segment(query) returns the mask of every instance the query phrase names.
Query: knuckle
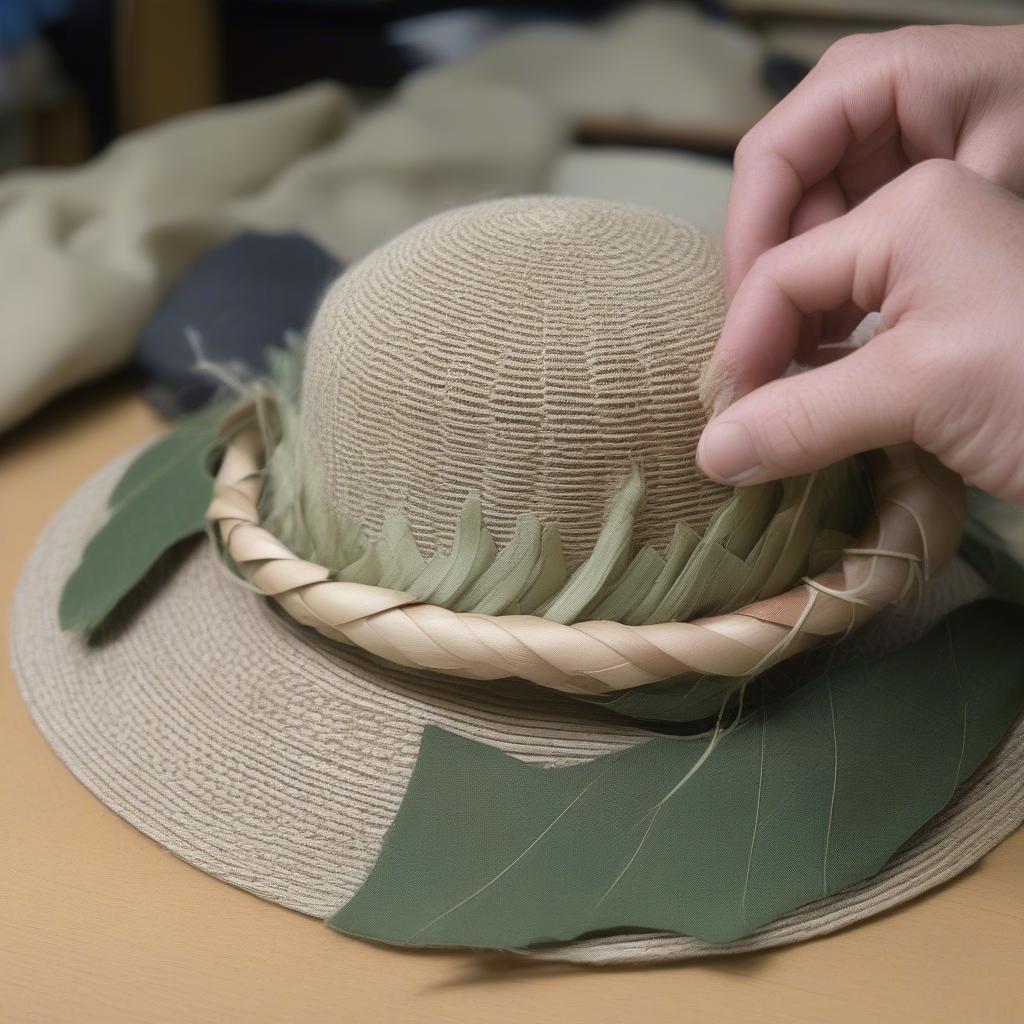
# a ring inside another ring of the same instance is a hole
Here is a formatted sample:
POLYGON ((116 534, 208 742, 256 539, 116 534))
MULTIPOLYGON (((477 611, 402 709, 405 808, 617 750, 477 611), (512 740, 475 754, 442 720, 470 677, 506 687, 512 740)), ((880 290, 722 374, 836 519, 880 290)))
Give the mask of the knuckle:
POLYGON ((836 63, 844 63, 852 58, 857 59, 867 52, 874 52, 874 48, 870 47, 869 40, 876 39, 867 33, 852 33, 837 40, 828 47, 822 56, 819 63, 825 65, 836 63))
POLYGON ((901 225, 901 240, 905 249, 914 238, 919 242, 945 229, 962 206, 965 189, 973 189, 977 178, 971 171, 951 159, 933 158, 921 162, 908 169, 888 187, 879 191, 872 207, 882 209, 886 217, 901 225), (942 217, 935 216, 941 211, 942 217))
POLYGON ((934 26, 909 25, 883 32, 868 32, 852 33, 842 37, 829 46, 818 64, 842 64, 871 62, 872 66, 897 70, 909 54, 920 52, 922 48, 931 48, 940 31, 934 26))
MULTIPOLYGON (((891 38, 895 51, 905 58, 906 62, 913 62, 920 68, 923 60, 931 57, 943 60, 955 59, 962 50, 964 35, 962 26, 937 24, 917 24, 904 26, 887 32, 883 35, 891 38)), ((973 29, 967 31, 974 33, 973 29)))
POLYGON ((938 198, 943 198, 958 193, 964 186, 965 182, 973 177, 972 173, 956 161, 942 158, 930 158, 915 165, 902 175, 902 183, 913 198, 921 202, 930 203, 938 198))
POLYGON ((886 40, 895 46, 918 49, 923 45, 928 43, 935 34, 935 28, 921 25, 907 25, 890 31, 884 34, 886 40))
POLYGON ((792 295, 792 284, 795 272, 801 265, 808 251, 807 237, 802 235, 787 240, 759 254, 752 264, 748 275, 752 285, 760 289, 765 288, 772 292, 779 292, 789 301, 797 304, 792 295))
POLYGON ((774 275, 774 271, 778 264, 778 257, 775 249, 769 249, 759 254, 756 258, 751 266, 749 273, 756 279, 772 278, 774 275))
POLYGON ((755 161, 764 149, 763 131, 758 126, 754 126, 743 135, 736 147, 734 154, 734 165, 747 165, 755 161))
POLYGON ((760 280, 777 283, 781 274, 787 255, 790 250, 790 242, 785 242, 759 254, 752 265, 750 272, 756 280, 760 280))

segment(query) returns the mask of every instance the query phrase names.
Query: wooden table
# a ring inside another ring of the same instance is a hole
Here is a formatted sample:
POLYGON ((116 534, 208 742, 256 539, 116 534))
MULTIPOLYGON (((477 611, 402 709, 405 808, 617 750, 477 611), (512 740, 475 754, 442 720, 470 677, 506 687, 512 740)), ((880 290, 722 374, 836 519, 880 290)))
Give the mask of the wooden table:
MULTIPOLYGON (((906 907, 831 937, 769 953, 645 969, 590 969, 525 962, 508 955, 395 951, 339 936, 317 921, 289 912, 206 876, 160 848, 99 803, 67 772, 39 735, 17 694, 4 654, 0 690, 0 1021, 204 1024, 208 1022, 311 1022, 589 1024, 608 1022, 797 1022, 950 1021, 978 1023, 1024 1021, 1024 830, 960 879, 906 907)), ((160 430, 161 424, 124 379, 82 391, 0 441, 0 505, 4 538, 0 585, 7 609, 20 568, 45 521, 84 479, 115 454, 160 430)))

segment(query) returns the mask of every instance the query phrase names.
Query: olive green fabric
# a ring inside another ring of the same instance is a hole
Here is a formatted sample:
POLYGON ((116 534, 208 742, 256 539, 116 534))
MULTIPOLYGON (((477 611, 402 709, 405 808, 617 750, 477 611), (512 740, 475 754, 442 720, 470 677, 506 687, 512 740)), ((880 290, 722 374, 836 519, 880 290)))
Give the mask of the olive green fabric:
POLYGON ((757 693, 755 710, 737 726, 710 737, 656 739, 584 764, 552 769, 526 764, 485 745, 434 727, 425 730, 416 769, 376 865, 362 889, 328 923, 342 932, 401 944, 517 948, 571 940, 590 933, 636 928, 679 933, 717 943, 735 939, 803 905, 869 878, 947 803, 1001 740, 1024 709, 1024 607, 985 600, 956 610, 925 637, 872 663, 837 669, 773 703, 757 693))

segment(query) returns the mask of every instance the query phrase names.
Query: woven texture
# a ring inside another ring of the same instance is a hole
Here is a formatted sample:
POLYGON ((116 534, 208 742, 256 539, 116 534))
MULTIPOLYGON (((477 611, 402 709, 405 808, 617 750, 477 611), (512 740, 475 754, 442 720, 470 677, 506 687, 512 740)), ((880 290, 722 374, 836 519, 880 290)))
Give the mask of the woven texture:
POLYGON ((438 604, 420 603, 412 594, 386 587, 333 579, 328 567, 299 558, 260 523, 259 508, 264 453, 262 431, 251 425, 232 437, 225 450, 208 515, 233 563, 256 590, 275 599, 291 618, 333 640, 355 645, 395 663, 484 680, 514 676, 562 691, 597 695, 693 674, 738 677, 752 675, 801 650, 848 633, 883 609, 916 592, 954 556, 963 530, 963 481, 916 446, 906 445, 871 454, 878 512, 857 545, 844 550, 839 568, 780 595, 742 606, 731 613, 694 620, 634 626, 615 621, 595 620, 570 625, 532 615, 491 615, 453 611, 438 604))
MULTIPOLYGON (((621 748, 650 735, 599 711, 521 683, 499 681, 484 689, 463 680, 413 671, 300 635, 262 598, 236 586, 207 544, 200 545, 172 575, 154 583, 121 631, 96 648, 60 631, 53 611, 68 570, 105 514, 105 498, 126 464, 120 459, 77 493, 44 532, 21 578, 11 626, 15 672, 29 709, 49 742, 80 780, 111 808, 161 844, 210 874, 281 904, 322 918, 348 899, 366 876, 405 790, 425 724, 435 723, 534 763, 572 764, 621 748)), ((679 936, 621 935, 565 946, 542 955, 600 963, 642 962, 751 950, 814 937, 897 905, 965 870, 1024 820, 1024 727, 1019 726, 976 778, 881 874, 852 890, 802 909, 735 943, 716 946, 679 936)), ((908 642, 952 606, 979 594, 979 581, 961 562, 907 616, 898 611, 878 617, 858 638, 874 653, 908 642)))
POLYGON ((705 479, 693 457, 706 418, 697 395, 699 378, 720 331, 725 309, 717 251, 696 229, 656 212, 594 200, 535 198, 487 202, 433 217, 375 252, 336 282, 314 321, 306 359, 303 426, 309 450, 318 453, 324 465, 328 500, 336 513, 364 524, 376 540, 388 510, 405 512, 425 556, 448 542, 468 491, 479 491, 491 535, 499 545, 509 542, 519 514, 531 512, 559 526, 567 560, 578 561, 593 547, 605 517, 607 503, 638 459, 647 485, 647 504, 637 517, 635 542, 665 545, 680 518, 699 533, 731 491, 705 479))

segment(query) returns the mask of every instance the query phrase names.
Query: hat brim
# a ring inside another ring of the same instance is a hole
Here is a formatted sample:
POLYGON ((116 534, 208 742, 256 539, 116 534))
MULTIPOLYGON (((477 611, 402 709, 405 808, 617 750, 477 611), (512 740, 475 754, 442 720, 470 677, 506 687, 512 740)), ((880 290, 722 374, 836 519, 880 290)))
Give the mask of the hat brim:
MULTIPOLYGON (((61 589, 90 535, 105 517, 107 498, 128 457, 108 465, 73 496, 45 530, 21 576, 12 617, 12 660, 23 698, 44 736, 77 778, 111 809, 167 849, 217 878, 297 911, 324 918, 348 900, 367 876, 405 791, 425 724, 436 724, 525 760, 555 765, 587 760, 647 737, 643 729, 588 706, 515 680, 481 684, 402 668, 299 632, 264 600, 231 578, 205 542, 196 545, 138 598, 122 626, 94 646, 60 630, 56 612, 61 589)), ((718 946, 685 936, 633 933, 574 943, 530 954, 597 963, 656 961, 755 950, 823 935, 906 901, 964 871, 1024 822, 1024 725, 1020 724, 949 806, 875 877, 845 892, 807 906, 740 940, 718 946)), ((933 618, 952 599, 948 594, 930 608, 933 618)))

